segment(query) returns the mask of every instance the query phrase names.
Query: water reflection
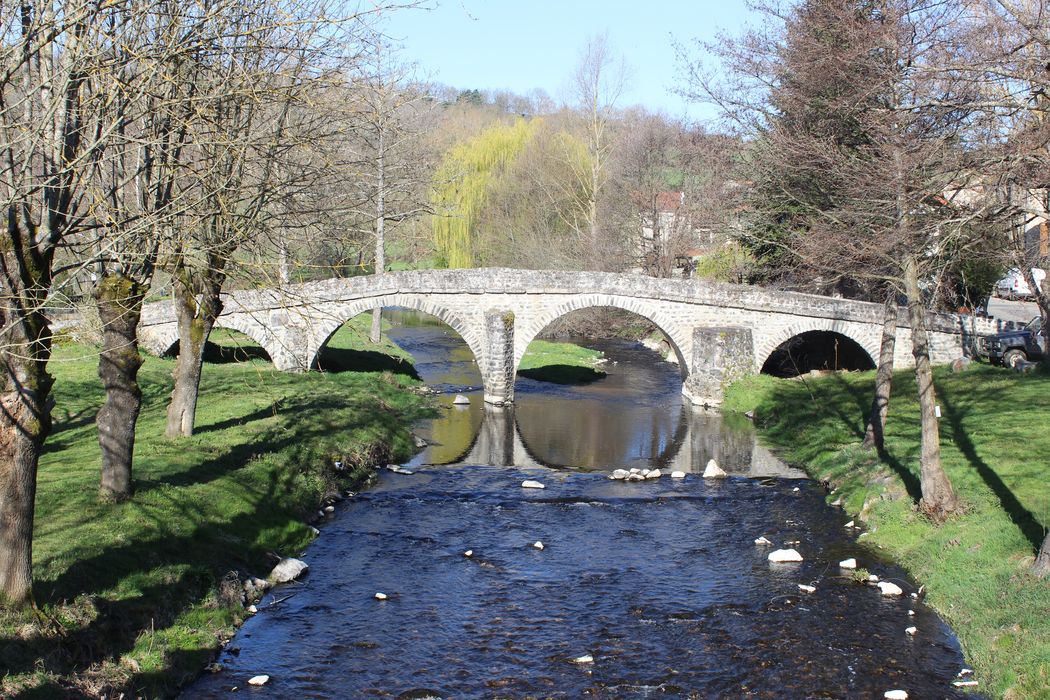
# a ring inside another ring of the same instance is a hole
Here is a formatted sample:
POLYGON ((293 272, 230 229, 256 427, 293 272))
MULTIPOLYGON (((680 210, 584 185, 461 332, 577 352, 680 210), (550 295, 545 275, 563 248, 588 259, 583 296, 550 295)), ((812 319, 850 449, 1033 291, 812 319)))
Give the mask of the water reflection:
POLYGON ((478 370, 464 342, 450 328, 415 312, 396 311, 394 317, 398 325, 389 331, 390 338, 413 356, 420 376, 439 392, 440 415, 417 430, 431 445, 412 460, 410 466, 472 464, 476 465, 567 468, 586 471, 649 466, 698 473, 714 458, 728 472, 742 475, 803 477, 801 472, 787 468, 758 444, 751 424, 742 416, 727 416, 692 406, 681 397, 681 380, 678 368, 636 343, 619 340, 583 341, 606 354, 605 379, 578 386, 549 383, 527 378, 517 379, 514 406, 494 407, 483 404, 478 370), (454 393, 464 393, 472 398, 469 406, 452 405, 454 393))

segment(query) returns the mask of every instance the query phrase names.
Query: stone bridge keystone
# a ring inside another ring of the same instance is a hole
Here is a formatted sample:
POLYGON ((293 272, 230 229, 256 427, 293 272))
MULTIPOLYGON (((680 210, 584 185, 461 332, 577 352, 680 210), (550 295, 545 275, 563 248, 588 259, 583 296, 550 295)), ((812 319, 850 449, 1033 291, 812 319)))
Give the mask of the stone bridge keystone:
MULTIPOLYGON (((771 354, 784 343, 809 331, 831 332, 850 340, 876 361, 881 330, 882 305, 699 280, 659 279, 636 275, 587 272, 479 269, 412 271, 290 285, 282 288, 236 291, 223 296, 224 307, 215 327, 238 330, 261 344, 279 370, 302 371, 309 369, 334 332, 347 320, 377 307, 407 307, 436 316, 460 334, 474 355, 483 379, 485 401, 497 405, 513 402, 514 374, 530 342, 550 323, 569 312, 590 307, 612 307, 632 312, 649 320, 665 334, 678 361, 683 379, 683 393, 698 404, 720 405, 724 386, 738 376, 759 371, 771 354)), ((929 319, 931 360, 943 364, 965 354, 974 335, 997 331, 993 320, 932 313, 929 319)), ((167 352, 177 340, 176 318, 171 301, 145 305, 139 334, 142 346, 157 354, 167 352)), ((899 367, 912 366, 910 327, 905 312, 899 319, 895 364, 899 367)))

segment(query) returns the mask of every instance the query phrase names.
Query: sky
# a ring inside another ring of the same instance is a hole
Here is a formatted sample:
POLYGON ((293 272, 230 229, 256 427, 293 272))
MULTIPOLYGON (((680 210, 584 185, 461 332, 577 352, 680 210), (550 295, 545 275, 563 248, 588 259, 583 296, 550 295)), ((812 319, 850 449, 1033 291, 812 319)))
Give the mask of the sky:
POLYGON ((690 104, 670 91, 682 81, 673 44, 674 40, 696 52, 693 39, 714 39, 719 30, 737 34, 745 25, 749 16, 742 0, 489 0, 435 0, 432 10, 403 10, 392 13, 387 21, 387 33, 403 46, 403 59, 418 64, 421 73, 432 81, 463 89, 495 90, 504 88, 520 95, 540 87, 559 102, 566 96, 566 86, 589 38, 606 32, 612 51, 624 57, 628 70, 628 83, 618 106, 625 107, 635 104, 676 117, 707 119, 714 115, 709 106, 690 104))

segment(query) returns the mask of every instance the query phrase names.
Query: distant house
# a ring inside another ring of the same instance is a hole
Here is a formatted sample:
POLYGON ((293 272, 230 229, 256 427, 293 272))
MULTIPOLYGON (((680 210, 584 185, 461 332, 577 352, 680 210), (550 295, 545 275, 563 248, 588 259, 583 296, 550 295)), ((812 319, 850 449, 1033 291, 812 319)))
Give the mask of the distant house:
POLYGON ((665 243, 671 240, 672 234, 678 227, 680 216, 685 215, 685 192, 666 191, 657 193, 651 201, 644 201, 640 198, 636 198, 643 212, 642 221, 642 245, 643 251, 654 248, 661 242, 665 243))
POLYGON ((727 243, 730 237, 726 228, 726 222, 721 220, 717 223, 706 221, 704 207, 688 200, 685 191, 663 191, 649 196, 637 194, 632 198, 640 217, 640 235, 637 241, 636 253, 638 265, 633 272, 659 276, 692 276, 697 266, 697 261, 727 243))

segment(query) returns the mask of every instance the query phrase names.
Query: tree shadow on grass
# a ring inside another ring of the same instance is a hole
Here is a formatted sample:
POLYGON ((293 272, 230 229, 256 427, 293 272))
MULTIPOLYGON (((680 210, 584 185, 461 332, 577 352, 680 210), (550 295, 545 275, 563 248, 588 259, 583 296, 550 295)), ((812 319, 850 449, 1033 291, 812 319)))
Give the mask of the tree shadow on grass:
POLYGON ((377 351, 364 351, 341 348, 326 347, 319 353, 315 364, 316 368, 322 371, 336 373, 351 371, 364 372, 381 372, 385 371, 409 377, 416 380, 420 379, 412 362, 377 351))
MULTIPOLYGON (((856 406, 857 415, 850 417, 839 409, 838 416, 845 422, 851 424, 851 432, 860 440, 864 439, 867 427, 867 422, 871 409, 871 403, 874 391, 874 383, 866 383, 860 386, 847 382, 839 373, 832 376, 841 389, 850 395, 856 406), (857 416, 861 417, 859 423, 855 423, 857 416)), ((922 499, 921 482, 918 476, 894 455, 885 448, 884 444, 876 447, 876 453, 880 461, 888 466, 900 479, 909 497, 916 503, 922 499)), ((899 389, 899 380, 897 384, 899 389)))
MULTIPOLYGON (((793 382, 786 380, 775 389, 772 396, 773 403, 783 408, 772 424, 766 424, 775 442, 784 445, 793 445, 797 443, 799 430, 808 420, 820 421, 822 415, 834 421, 834 429, 841 428, 849 440, 859 441, 863 440, 874 387, 872 382, 849 382, 843 374, 833 373, 819 382, 811 383, 802 378, 793 382), (823 390, 822 385, 828 386, 828 390, 823 390)), ((918 476, 894 455, 881 447, 877 452, 878 459, 892 470, 901 481, 910 498, 917 502, 921 499, 921 486, 918 476)), ((825 451, 829 446, 823 442, 812 446, 819 452, 825 451)))
POLYGON ((993 468, 978 455, 976 446, 963 426, 963 421, 969 411, 956 407, 946 392, 941 392, 938 398, 944 409, 943 413, 948 420, 955 445, 998 499, 1002 508, 1032 545, 1034 551, 1038 551, 1045 536, 1044 528, 1035 517, 1016 497, 1013 492, 1002 480, 993 468))
POLYGON ((383 409, 381 397, 377 397, 379 407, 347 407, 345 399, 338 395, 315 395, 286 397, 243 417, 233 418, 206 428, 202 432, 230 430, 257 420, 277 415, 300 416, 291 429, 283 423, 253 434, 250 441, 234 444, 216 457, 203 460, 193 467, 164 477, 156 481, 135 480, 136 492, 142 492, 161 487, 205 484, 247 464, 260 455, 279 452, 297 445, 312 445, 337 432, 351 431, 360 427, 385 435, 395 434, 408 420, 396 409, 383 409))
MULTIPOLYGON (((90 622, 82 625, 62 621, 60 633, 28 638, 14 637, 0 638, 0 665, 7 673, 20 674, 43 670, 60 676, 78 673, 107 660, 116 660, 135 647, 141 635, 169 629, 181 613, 206 601, 223 572, 236 569, 263 576, 275 561, 260 542, 286 526, 288 513, 279 508, 253 509, 224 522, 210 522, 186 511, 193 507, 186 501, 181 507, 198 525, 193 530, 174 536, 159 518, 147 530, 152 536, 107 547, 95 555, 78 561, 53 581, 39 582, 34 586, 36 599, 44 604, 66 601, 87 593, 95 612, 90 622), (103 594, 120 584, 134 593, 107 597, 103 594), (150 582, 136 590, 140 581, 150 582)), ((165 655, 164 671, 134 678, 135 694, 145 691, 145 697, 169 696, 178 684, 195 676, 214 652, 209 644, 197 649, 177 651, 178 661, 165 655)), ((273 474, 266 488, 256 495, 256 503, 277 502, 286 486, 273 474)), ((27 697, 82 697, 81 693, 52 684, 23 694, 27 697)), ((139 517, 149 517, 144 508, 139 517)), ((294 544, 286 537, 286 547, 294 544)))

